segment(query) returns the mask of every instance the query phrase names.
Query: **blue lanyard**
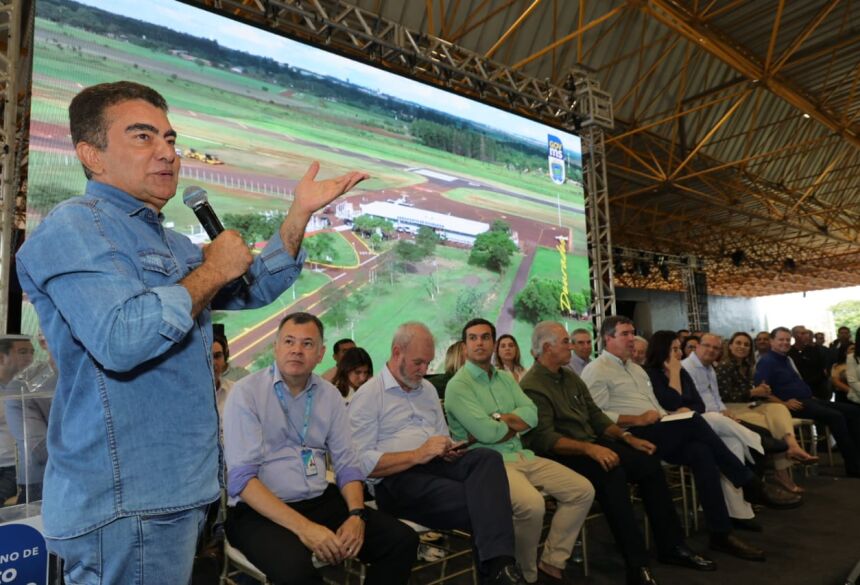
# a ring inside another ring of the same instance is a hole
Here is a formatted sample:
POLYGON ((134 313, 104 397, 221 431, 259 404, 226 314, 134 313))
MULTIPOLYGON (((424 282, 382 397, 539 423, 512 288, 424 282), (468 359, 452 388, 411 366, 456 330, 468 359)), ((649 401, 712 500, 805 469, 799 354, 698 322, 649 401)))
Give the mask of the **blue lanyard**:
MULTIPOLYGON (((297 432, 302 449, 306 447, 306 439, 309 426, 311 412, 313 399, 313 391, 308 389, 308 394, 306 398, 306 404, 304 416, 303 427, 301 432, 297 432)), ((291 419, 290 419, 285 395, 279 385, 276 382, 273 386, 274 390, 289 426, 293 426, 291 419)))

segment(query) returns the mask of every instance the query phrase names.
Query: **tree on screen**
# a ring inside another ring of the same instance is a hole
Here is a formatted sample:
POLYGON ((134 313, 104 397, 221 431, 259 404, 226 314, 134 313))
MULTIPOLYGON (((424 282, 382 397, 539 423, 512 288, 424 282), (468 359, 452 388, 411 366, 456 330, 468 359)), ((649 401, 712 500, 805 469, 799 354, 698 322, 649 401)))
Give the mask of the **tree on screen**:
POLYGON ((440 236, 431 228, 422 225, 419 229, 415 239, 415 243, 418 248, 422 250, 425 258, 434 255, 436 246, 441 242, 440 236))
POLYGON ((541 278, 535 278, 530 280, 516 297, 514 304, 516 318, 535 324, 541 321, 558 319, 561 315, 559 299, 563 288, 560 281, 541 278))
POLYGON ((840 326, 847 326, 854 332, 860 324, 860 301, 850 300, 845 300, 829 307, 833 317, 834 323, 840 326))
POLYGON ((468 260, 469 264, 480 266, 495 272, 502 273, 511 264, 512 256, 518 249, 506 231, 490 231, 478 234, 468 260))

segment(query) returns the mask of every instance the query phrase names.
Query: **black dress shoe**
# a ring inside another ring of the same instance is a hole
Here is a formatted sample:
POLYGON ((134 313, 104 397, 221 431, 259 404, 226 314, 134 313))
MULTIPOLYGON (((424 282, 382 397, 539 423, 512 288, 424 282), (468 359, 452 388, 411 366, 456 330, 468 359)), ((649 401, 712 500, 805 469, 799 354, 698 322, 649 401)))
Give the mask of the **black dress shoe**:
POLYGON ((496 575, 492 576, 489 582, 493 585, 527 585, 527 584, 519 568, 515 565, 507 565, 500 570, 496 575))
POLYGON ((763 532, 763 526, 757 522, 753 519, 743 519, 731 518, 732 526, 737 529, 742 530, 753 532, 763 532))
POLYGON ((633 569, 628 569, 626 584, 629 585, 659 585, 658 582, 651 572, 650 567, 640 567, 633 569))
POLYGON ((658 556, 661 563, 675 565, 702 571, 714 571, 717 567, 714 561, 697 553, 691 549, 685 544, 679 544, 672 550, 670 554, 658 556))
POLYGON ((776 509, 791 509, 799 507, 803 502, 803 498, 798 494, 793 494, 777 486, 767 484, 757 478, 752 482, 744 486, 744 495, 749 503, 763 505, 769 508, 776 509))
POLYGON ((716 551, 723 552, 744 560, 757 561, 762 562, 766 560, 766 556, 763 550, 759 549, 744 542, 730 533, 713 533, 710 537, 710 549, 716 551))

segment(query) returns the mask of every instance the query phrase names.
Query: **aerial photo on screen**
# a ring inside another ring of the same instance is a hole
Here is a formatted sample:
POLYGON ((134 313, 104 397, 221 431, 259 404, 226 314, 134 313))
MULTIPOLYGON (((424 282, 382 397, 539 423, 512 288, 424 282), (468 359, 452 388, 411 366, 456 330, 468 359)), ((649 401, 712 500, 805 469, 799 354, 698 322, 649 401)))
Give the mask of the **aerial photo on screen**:
MULTIPOLYGON (((569 328, 590 327, 590 303, 579 139, 570 133, 176 2, 164 0, 147 1, 147 17, 140 16, 139 2, 125 0, 37 0, 28 186, 28 230, 32 230, 56 203, 83 192, 85 179, 68 134, 67 105, 75 94, 88 85, 127 78, 153 87, 167 98, 182 168, 178 195, 163 209, 164 223, 202 245, 209 241, 192 212, 181 203, 181 191, 191 184, 202 187, 227 228, 239 230, 252 248, 260 249, 290 207, 294 186, 312 161, 320 160, 323 178, 355 169, 369 172, 372 178, 313 217, 303 246, 309 256, 299 281, 271 306, 250 311, 214 313, 213 320, 225 324, 233 364, 253 370, 272 362, 271 342, 278 322, 287 311, 306 310, 322 317, 328 344, 347 336, 366 349, 379 366, 387 357, 392 334, 398 323, 417 320, 429 325, 437 340, 437 364, 468 318, 481 315, 495 322, 499 333, 514 333, 528 363, 529 336, 534 323, 547 317, 565 322, 569 328)), ((33 312, 25 307, 25 329, 35 330, 33 312)), ((319 371, 333 364, 329 351, 319 371)))

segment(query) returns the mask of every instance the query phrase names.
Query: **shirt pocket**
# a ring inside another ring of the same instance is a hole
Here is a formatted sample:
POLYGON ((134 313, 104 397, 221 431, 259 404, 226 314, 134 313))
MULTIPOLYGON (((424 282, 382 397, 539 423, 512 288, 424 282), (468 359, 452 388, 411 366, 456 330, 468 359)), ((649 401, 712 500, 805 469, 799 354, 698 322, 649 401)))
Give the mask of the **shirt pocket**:
POLYGON ((138 252, 142 270, 142 278, 146 286, 151 287, 162 286, 175 283, 178 279, 178 269, 175 259, 169 254, 151 249, 146 250, 142 250, 138 252))

